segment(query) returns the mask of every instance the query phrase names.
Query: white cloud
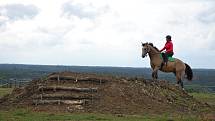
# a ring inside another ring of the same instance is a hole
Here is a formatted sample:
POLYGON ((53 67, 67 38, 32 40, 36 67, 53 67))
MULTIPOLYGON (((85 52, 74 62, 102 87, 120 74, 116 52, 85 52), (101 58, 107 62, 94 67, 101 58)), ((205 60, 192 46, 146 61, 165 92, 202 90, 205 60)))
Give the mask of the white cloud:
POLYGON ((80 18, 81 19, 86 18, 90 19, 94 19, 98 16, 102 14, 105 14, 108 10, 109 9, 108 6, 106 6, 98 7, 98 8, 91 3, 86 4, 82 3, 75 3, 74 1, 71 1, 64 3, 62 7, 63 12, 63 16, 64 15, 71 17, 69 16, 75 16, 80 18))
POLYGON ((214 14, 215 2, 211 0, 175 0, 174 2, 170 0, 162 0, 158 1, 152 0, 128 0, 124 1, 120 0, 77 0, 63 0, 59 1, 57 0, 47 1, 39 0, 35 1, 23 0, 10 0, 8 1, 0 2, 1 13, 0 18, 0 48, 4 53, 0 53, 0 63, 22 63, 45 64, 89 65, 120 66, 133 66, 142 67, 149 66, 149 59, 143 59, 140 57, 141 53, 140 41, 148 41, 153 42, 159 49, 165 44, 165 36, 168 34, 172 35, 175 49, 175 56, 187 62, 193 67, 207 68, 215 66, 207 62, 207 66, 204 61, 197 61, 199 54, 204 50, 205 54, 200 59, 211 58, 210 51, 214 52, 215 19, 214 14), (11 10, 10 14, 5 12, 2 8, 11 10), (17 14, 16 11, 18 8, 23 11, 17 14), (5 6, 11 6, 9 8, 5 6))
POLYGON ((17 4, 10 4, 6 5, 0 6, 0 25, 2 25, 6 23, 7 21, 11 22, 21 19, 31 19, 37 15, 39 11, 39 9, 33 5, 29 5, 17 4))

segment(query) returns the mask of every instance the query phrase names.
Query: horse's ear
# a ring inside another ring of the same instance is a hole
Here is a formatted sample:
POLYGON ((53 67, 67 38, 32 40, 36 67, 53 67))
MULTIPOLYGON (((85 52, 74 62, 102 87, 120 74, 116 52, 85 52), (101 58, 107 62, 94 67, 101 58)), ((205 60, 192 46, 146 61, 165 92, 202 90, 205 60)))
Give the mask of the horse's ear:
POLYGON ((142 43, 142 46, 144 46, 148 44, 148 42, 144 43, 140 42, 142 43))
POLYGON ((149 43, 149 46, 150 44, 153 48, 153 43, 149 43))

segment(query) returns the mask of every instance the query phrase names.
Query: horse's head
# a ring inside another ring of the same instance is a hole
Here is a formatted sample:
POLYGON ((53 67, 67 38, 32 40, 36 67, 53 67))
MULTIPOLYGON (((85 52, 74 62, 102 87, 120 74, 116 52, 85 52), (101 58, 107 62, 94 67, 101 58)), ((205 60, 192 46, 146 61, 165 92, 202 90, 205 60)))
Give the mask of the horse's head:
POLYGON ((148 46, 152 43, 147 43, 149 42, 145 43, 142 43, 142 56, 143 58, 147 56, 148 52, 150 52, 150 47, 148 46))
POLYGON ((142 56, 143 58, 147 56, 148 53, 152 55, 160 54, 159 48, 158 50, 156 47, 152 44, 154 43, 150 43, 146 42, 148 43, 142 43, 142 56))

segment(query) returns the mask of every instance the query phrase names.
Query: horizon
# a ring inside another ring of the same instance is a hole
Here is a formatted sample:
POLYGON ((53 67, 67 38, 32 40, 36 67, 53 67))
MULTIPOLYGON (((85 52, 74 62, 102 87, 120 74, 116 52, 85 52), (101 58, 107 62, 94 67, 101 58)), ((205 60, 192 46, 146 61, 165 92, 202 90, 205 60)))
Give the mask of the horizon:
MULTIPOLYGON (((134 68, 145 69, 143 68, 147 69, 151 69, 151 67, 139 67, 125 66, 109 66, 95 65, 55 65, 41 64, 25 64, 19 63, 21 64, 13 63, 0 63, 0 65, 17 65, 32 66, 55 66, 70 67, 102 67, 107 68, 105 67, 110 68, 134 68)), ((215 68, 191 68, 194 69, 200 69, 211 70, 215 70, 215 68)))

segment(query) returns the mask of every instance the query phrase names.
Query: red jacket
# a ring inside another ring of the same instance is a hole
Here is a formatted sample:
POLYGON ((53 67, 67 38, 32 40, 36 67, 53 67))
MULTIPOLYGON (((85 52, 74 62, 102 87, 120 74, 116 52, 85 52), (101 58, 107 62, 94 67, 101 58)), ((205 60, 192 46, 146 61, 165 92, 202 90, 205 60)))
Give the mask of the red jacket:
POLYGON ((162 47, 164 48, 160 50, 161 52, 166 49, 166 53, 173 53, 173 45, 172 41, 167 41, 164 47, 162 47))

